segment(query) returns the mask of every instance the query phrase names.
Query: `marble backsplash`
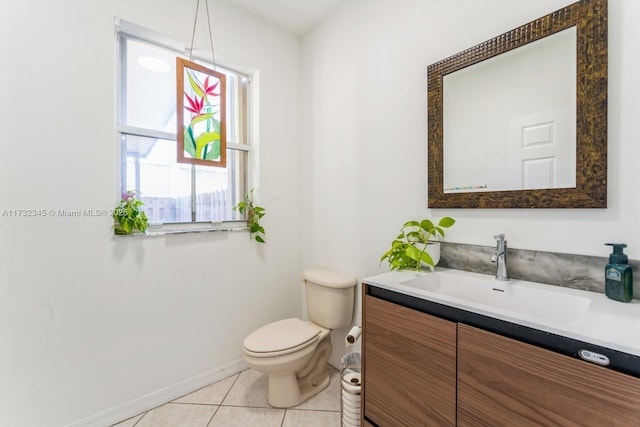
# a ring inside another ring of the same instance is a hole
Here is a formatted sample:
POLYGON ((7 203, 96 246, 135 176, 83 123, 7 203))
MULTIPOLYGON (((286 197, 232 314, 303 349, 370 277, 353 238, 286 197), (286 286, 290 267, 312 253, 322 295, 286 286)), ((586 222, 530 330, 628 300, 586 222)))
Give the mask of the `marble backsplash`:
MULTIPOLYGON (((507 268, 509 277, 511 278, 604 293, 604 267, 608 261, 608 257, 599 257, 547 252, 507 248, 507 268)), ((496 275, 496 264, 490 261, 491 257, 495 251, 495 247, 464 244, 445 242, 441 242, 441 258, 438 266, 491 275, 496 275)), ((633 267, 634 277, 634 298, 640 298, 640 260, 630 260, 629 264, 633 267)))

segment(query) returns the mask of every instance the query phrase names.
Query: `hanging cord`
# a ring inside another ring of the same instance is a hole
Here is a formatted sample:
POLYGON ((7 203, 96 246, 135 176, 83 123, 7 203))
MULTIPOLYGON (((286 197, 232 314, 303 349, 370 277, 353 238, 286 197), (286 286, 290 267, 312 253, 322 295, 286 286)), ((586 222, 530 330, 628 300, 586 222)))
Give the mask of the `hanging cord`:
MULTIPOLYGON (((214 70, 216 67, 215 55, 213 39, 211 22, 209 8, 208 0, 205 0, 205 4, 207 17, 208 28, 211 50, 212 55, 212 59, 214 70)), ((196 28, 197 23, 200 0, 197 0, 196 10, 195 15, 192 34, 191 42, 189 50, 189 61, 192 61, 192 57, 196 28)))
POLYGON ((209 35, 211 48, 212 56, 212 60, 214 69, 216 68, 216 64, 213 39, 212 33, 212 29, 209 11, 209 4, 208 0, 205 0, 205 4, 206 8, 208 25, 209 35))
POLYGON ((197 0, 196 10, 195 15, 193 27, 192 36, 190 45, 189 50, 189 61, 192 61, 192 57, 193 47, 195 35, 197 20, 200 1, 201 0, 197 0))

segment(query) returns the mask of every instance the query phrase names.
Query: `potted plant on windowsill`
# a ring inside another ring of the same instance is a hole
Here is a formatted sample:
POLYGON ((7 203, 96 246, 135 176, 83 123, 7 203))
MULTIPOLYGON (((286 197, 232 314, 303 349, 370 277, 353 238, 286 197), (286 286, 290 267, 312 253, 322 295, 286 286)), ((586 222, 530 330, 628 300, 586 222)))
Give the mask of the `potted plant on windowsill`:
POLYGON ((141 208, 144 203, 136 197, 136 191, 130 190, 122 194, 120 202, 114 211, 113 216, 115 222, 113 227, 115 235, 129 235, 136 232, 145 233, 148 227, 148 219, 145 213, 141 208))
POLYGON ((407 222, 402 226, 400 234, 392 241, 391 248, 381 256, 380 262, 387 260, 391 270, 411 269, 420 270, 421 265, 426 265, 433 271, 435 265, 439 262, 440 254, 439 242, 430 240, 436 236, 444 237, 444 228, 449 228, 455 224, 455 220, 450 217, 442 217, 436 226, 430 219, 424 219, 420 221, 411 220, 407 222))
POLYGON ((264 237, 265 229, 260 224, 260 220, 265 214, 265 209, 255 204, 253 200, 253 193, 254 189, 251 189, 249 193, 244 195, 244 200, 233 207, 233 210, 237 210, 240 214, 245 215, 246 213, 247 225, 249 228, 250 234, 250 238, 254 238, 258 243, 265 243, 264 237))

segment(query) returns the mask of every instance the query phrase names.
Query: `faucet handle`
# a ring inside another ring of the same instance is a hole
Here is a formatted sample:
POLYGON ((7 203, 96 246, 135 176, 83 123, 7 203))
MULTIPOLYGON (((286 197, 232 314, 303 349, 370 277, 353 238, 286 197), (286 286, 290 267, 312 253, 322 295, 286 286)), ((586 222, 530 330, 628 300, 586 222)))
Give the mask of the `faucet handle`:
POLYGON ((494 237, 493 238, 500 241, 504 240, 505 236, 505 234, 497 234, 499 235, 494 235, 494 237))

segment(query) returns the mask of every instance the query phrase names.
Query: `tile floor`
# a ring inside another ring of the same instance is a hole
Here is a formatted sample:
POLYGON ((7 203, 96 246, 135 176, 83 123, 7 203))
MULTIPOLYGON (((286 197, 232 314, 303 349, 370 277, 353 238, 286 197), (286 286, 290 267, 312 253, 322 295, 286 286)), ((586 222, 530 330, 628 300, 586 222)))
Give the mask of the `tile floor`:
POLYGON ((293 408, 287 409, 278 409, 270 407, 267 402, 267 376, 250 369, 246 370, 151 410, 115 425, 113 427, 221 427, 227 426, 246 427, 292 427, 296 426, 315 427, 339 427, 341 423, 341 395, 339 371, 329 366, 331 381, 327 388, 312 398, 293 408))

